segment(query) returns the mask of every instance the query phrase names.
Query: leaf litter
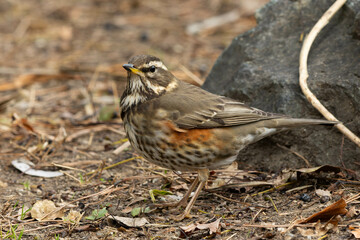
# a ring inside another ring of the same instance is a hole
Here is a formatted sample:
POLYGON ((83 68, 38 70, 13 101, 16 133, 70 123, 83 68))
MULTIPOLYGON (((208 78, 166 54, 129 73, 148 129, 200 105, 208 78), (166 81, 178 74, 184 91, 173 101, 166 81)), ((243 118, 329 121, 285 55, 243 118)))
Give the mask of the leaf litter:
MULTIPOLYGON (((208 4, 193 0, 184 2, 168 3, 161 1, 89 1, 85 4, 49 0, 42 3, 40 10, 37 0, 18 2, 0 2, 0 10, 8 20, 0 22, 2 39, 0 44, 4 52, 1 57, 0 78, 0 160, 0 230, 3 237, 12 229, 24 239, 50 239, 59 235, 63 238, 76 239, 84 238, 89 239, 142 239, 211 238, 226 239, 255 238, 296 239, 306 236, 325 237, 329 239, 359 237, 358 203, 359 182, 357 178, 340 168, 332 166, 322 166, 314 168, 290 169, 272 173, 259 170, 247 170, 246 166, 233 165, 224 170, 212 171, 207 189, 201 194, 192 212, 192 217, 180 223, 170 219, 181 212, 181 208, 154 208, 149 190, 153 189, 154 200, 174 201, 185 193, 191 180, 196 176, 192 173, 174 173, 150 164, 137 156, 127 142, 117 110, 119 97, 125 85, 126 74, 121 66, 134 53, 151 53, 167 60, 170 69, 178 77, 198 85, 204 80, 214 62, 231 40, 242 31, 252 28, 256 24, 252 16, 254 12, 239 7, 238 1, 212 1, 208 4), (237 17, 220 27, 203 27, 197 30, 197 35, 187 35, 185 27, 231 13, 235 8, 240 9, 237 17), (31 161, 31 170, 65 174, 52 178, 23 174, 11 165, 17 158, 31 161), (94 217, 86 220, 95 210, 94 217), (130 23, 135 25, 134 29, 129 29, 130 23), (32 16, 24 19, 24 14, 32 16), (175 195, 163 195, 171 192, 175 195)), ((260 5, 266 1, 255 1, 260 5)))

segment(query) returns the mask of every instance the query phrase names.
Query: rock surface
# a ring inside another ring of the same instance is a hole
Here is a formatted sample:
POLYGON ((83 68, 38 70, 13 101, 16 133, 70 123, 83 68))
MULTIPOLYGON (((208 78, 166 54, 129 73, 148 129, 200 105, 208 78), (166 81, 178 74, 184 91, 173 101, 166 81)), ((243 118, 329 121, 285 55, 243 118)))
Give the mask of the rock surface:
MULTIPOLYGON (((251 106, 271 112, 284 113, 292 117, 313 118, 323 118, 311 105, 302 94, 298 81, 298 62, 300 50, 302 45, 301 36, 307 34, 322 15, 331 5, 335 1, 323 0, 278 1, 274 0, 257 12, 256 16, 258 23, 257 27, 235 38, 231 44, 217 60, 203 87, 204 89, 242 101, 251 106)), ((309 54, 308 65, 309 76, 308 83, 310 88, 322 103, 340 120, 356 134, 360 136, 360 0, 350 0, 333 18, 316 39, 309 54)), ((347 169, 360 170, 360 150, 356 145, 345 138, 343 145, 343 137, 336 128, 321 126, 313 126, 278 134, 250 146, 239 154, 239 159, 242 164, 241 168, 254 168, 278 171, 282 168, 306 167, 305 161, 286 150, 280 148, 277 144, 283 145, 300 154, 310 161, 311 166, 326 164, 342 166, 341 158, 347 169)))

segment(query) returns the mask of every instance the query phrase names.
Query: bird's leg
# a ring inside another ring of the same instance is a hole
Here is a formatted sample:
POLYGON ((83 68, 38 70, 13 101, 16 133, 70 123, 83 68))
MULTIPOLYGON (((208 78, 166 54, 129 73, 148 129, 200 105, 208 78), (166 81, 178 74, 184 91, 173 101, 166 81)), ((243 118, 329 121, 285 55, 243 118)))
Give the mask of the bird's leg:
POLYGON ((153 206, 158 207, 170 207, 185 206, 188 199, 195 188, 199 182, 199 176, 197 176, 194 180, 190 186, 188 190, 181 200, 177 202, 166 203, 154 204, 153 205, 153 206))
POLYGON ((189 214, 194 204, 202 189, 205 185, 209 177, 209 170, 207 169, 200 169, 202 170, 198 170, 198 180, 200 183, 195 192, 189 203, 184 211, 184 213, 176 217, 176 220, 180 221, 186 217, 189 217, 189 214))

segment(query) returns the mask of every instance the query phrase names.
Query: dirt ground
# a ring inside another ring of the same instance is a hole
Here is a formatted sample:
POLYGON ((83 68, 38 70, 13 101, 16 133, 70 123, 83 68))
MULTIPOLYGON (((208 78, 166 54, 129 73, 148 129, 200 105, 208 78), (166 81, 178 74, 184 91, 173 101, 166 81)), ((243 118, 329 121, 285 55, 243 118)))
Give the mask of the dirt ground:
POLYGON ((120 1, 86 0, 70 1, 40 0, 0 0, 0 218, 0 239, 306 239, 353 239, 360 237, 359 182, 356 174, 350 170, 327 166, 312 168, 280 170, 274 173, 248 169, 242 170, 235 164, 224 170, 213 171, 206 190, 201 193, 192 211, 193 217, 180 221, 172 220, 183 210, 178 208, 157 208, 152 205, 151 192, 156 203, 179 200, 194 177, 194 173, 175 173, 151 164, 137 156, 128 145, 119 114, 118 100, 124 88, 126 73, 121 66, 132 56, 138 54, 151 54, 160 57, 177 77, 194 84, 201 85, 216 59, 236 35, 256 26, 253 12, 268 1, 262 0, 228 0, 120 1), (39 177, 20 172, 12 165, 12 161, 26 159, 35 164, 32 168, 64 174, 53 178, 39 177), (198 33, 190 33, 190 26, 215 16, 225 19, 229 12, 234 16, 232 21, 216 27, 198 29, 198 33), (56 211, 40 208, 48 217, 44 218, 35 216, 36 204, 46 199, 55 203, 56 211))

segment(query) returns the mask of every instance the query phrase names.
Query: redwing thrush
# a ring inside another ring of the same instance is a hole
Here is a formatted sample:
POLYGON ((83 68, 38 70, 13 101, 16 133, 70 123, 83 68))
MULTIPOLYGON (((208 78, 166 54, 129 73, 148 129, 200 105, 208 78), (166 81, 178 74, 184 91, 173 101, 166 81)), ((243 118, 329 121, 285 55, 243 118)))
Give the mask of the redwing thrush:
POLYGON ((337 123, 324 120, 290 118, 283 115, 265 112, 255 108, 249 107, 238 101, 210 93, 200 88, 179 80, 175 77, 157 57, 145 55, 140 55, 131 58, 128 64, 122 65, 128 72, 127 86, 121 98, 121 115, 128 138, 134 148, 142 157, 155 164, 172 170, 191 171, 197 171, 198 175, 183 198, 177 203, 168 206, 186 205, 187 200, 194 189, 199 184, 195 193, 184 212, 178 219, 182 219, 188 215, 195 201, 208 178, 210 169, 215 169, 233 162, 236 158, 239 151, 248 145, 273 134, 287 129, 306 125, 323 124, 333 124, 337 123))

